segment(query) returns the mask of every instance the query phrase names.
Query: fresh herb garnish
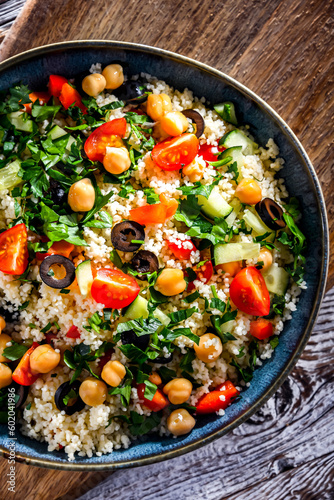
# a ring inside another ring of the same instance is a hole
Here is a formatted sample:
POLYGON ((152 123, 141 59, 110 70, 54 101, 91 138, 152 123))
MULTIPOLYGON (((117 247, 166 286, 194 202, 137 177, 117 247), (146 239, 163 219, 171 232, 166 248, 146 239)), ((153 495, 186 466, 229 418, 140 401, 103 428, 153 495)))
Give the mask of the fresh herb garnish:
POLYGON ((20 358, 28 351, 29 347, 25 346, 26 345, 16 343, 17 342, 11 341, 12 345, 7 347, 3 350, 3 356, 10 360, 10 361, 14 361, 20 358))

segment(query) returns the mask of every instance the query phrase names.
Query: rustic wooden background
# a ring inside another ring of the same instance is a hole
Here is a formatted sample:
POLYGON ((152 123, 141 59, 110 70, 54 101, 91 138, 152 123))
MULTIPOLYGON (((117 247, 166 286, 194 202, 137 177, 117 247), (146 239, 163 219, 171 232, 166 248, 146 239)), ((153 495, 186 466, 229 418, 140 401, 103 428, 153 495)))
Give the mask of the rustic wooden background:
MULTIPOLYGON (((326 0, 228 0, 224 1, 214 0, 112 0, 0 0, 0 54, 1 60, 38 45, 73 39, 112 39, 143 43, 171 50, 194 58, 224 71, 256 92, 278 111, 299 137, 317 170, 326 198, 331 232, 331 242, 334 243, 334 199, 333 98, 333 56, 334 52, 333 21, 334 3, 326 0)), ((291 500, 334 500, 334 377, 333 373, 334 349, 334 288, 326 296, 318 321, 306 350, 290 376, 273 398, 253 417, 230 434, 199 450, 167 462, 130 470, 122 470, 112 473, 72 473, 44 470, 17 464, 17 482, 16 495, 6 491, 5 479, 9 465, 3 459, 0 463, 0 498, 53 499, 71 500, 82 496, 81 500, 125 499, 148 500, 196 499, 203 500, 291 500)), ((328 290, 334 285, 334 262, 332 254, 328 285, 328 290)))

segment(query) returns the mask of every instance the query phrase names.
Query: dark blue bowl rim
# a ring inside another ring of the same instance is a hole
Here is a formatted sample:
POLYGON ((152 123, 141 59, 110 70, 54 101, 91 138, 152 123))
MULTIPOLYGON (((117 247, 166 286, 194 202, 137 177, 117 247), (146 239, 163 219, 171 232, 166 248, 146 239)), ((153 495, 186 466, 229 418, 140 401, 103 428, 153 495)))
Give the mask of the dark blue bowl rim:
MULTIPOLYGON (((28 464, 46 468, 77 471, 97 471, 109 470, 146 465, 173 458, 189 452, 207 444, 229 432, 250 418, 278 389, 283 383, 299 359, 308 341, 318 315, 325 289, 328 270, 329 242, 328 223, 325 203, 319 180, 312 164, 306 152, 297 137, 281 117, 263 100, 256 94, 245 86, 226 74, 209 66, 182 55, 158 48, 135 43, 106 40, 78 40, 56 43, 42 46, 23 52, 0 63, 0 69, 1 73, 14 66, 38 56, 42 56, 58 50, 64 51, 80 47, 83 51, 88 48, 117 48, 161 56, 199 69, 204 72, 220 78, 229 85, 235 88, 262 107, 281 127, 294 144, 303 161, 307 174, 314 186, 317 197, 321 219, 322 245, 322 254, 321 273, 314 303, 308 323, 302 335, 298 346, 290 360, 273 385, 267 389, 261 397, 244 413, 229 424, 198 439, 187 445, 181 445, 177 449, 159 454, 153 454, 149 456, 131 461, 116 461, 98 464, 90 463, 66 463, 36 458, 17 451, 15 460, 28 464)), ((8 457, 8 450, 0 446, 0 456, 8 457)))

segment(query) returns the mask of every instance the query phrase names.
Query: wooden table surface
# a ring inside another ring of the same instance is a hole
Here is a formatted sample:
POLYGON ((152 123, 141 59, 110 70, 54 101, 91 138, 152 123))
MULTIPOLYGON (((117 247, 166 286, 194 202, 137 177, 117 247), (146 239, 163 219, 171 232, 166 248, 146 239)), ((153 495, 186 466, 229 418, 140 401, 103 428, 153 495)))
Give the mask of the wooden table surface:
MULTIPOLYGON (((22 11, 10 28, 25 0, 0 0, 0 40, 4 37, 0 50, 1 60, 28 49, 43 44, 74 39, 114 39, 147 44, 175 51, 211 65, 237 79, 260 95, 284 118, 300 139, 315 166, 325 194, 331 231, 331 242, 334 243, 334 150, 331 146, 334 114, 333 87, 333 2, 324 0, 247 0, 144 0, 27 0, 22 11)), ((9 468, 6 460, 1 461, 0 498, 35 499, 74 499, 87 492, 81 500, 123 499, 168 500, 176 499, 222 500, 271 499, 334 500, 334 494, 334 395, 333 357, 334 353, 334 289, 327 294, 316 326, 305 352, 290 376, 273 398, 253 417, 230 434, 199 450, 164 463, 111 473, 69 473, 16 465, 17 485, 15 494, 6 491, 5 478, 9 468)), ((334 262, 332 254, 329 277, 328 290, 334 285, 334 262)))

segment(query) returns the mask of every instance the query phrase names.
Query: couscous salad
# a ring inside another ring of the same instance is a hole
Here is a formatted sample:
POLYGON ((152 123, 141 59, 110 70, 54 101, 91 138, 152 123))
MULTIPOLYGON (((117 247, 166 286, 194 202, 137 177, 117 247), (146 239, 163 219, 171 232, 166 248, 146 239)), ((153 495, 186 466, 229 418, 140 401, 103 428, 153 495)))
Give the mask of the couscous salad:
POLYGON ((254 370, 272 356, 285 320, 291 319, 303 287, 305 238, 295 223, 300 216, 296 199, 290 199, 283 180, 277 175, 284 162, 273 139, 264 146, 257 145, 248 126, 238 123, 238 103, 224 102, 213 106, 187 89, 181 92, 147 74, 132 76, 124 74, 122 66, 113 62, 109 66, 93 65, 84 77, 68 80, 65 75, 50 75, 47 89, 29 89, 24 82, 2 93, 0 107, 0 420, 6 423, 7 391, 15 389, 19 427, 23 434, 48 443, 48 451, 66 452, 68 457, 100 455, 129 445, 135 438, 153 431, 176 437, 189 433, 204 414, 216 414, 219 419, 251 383, 254 370))

